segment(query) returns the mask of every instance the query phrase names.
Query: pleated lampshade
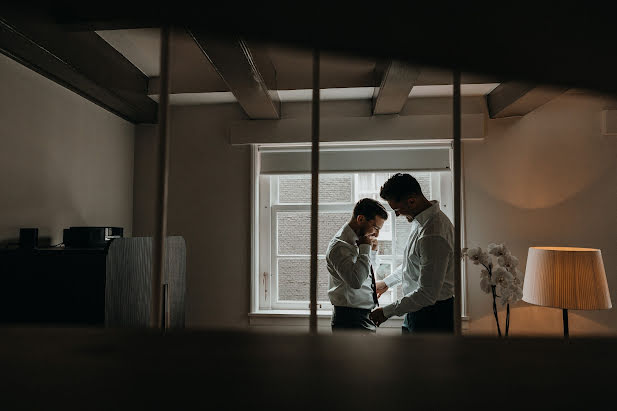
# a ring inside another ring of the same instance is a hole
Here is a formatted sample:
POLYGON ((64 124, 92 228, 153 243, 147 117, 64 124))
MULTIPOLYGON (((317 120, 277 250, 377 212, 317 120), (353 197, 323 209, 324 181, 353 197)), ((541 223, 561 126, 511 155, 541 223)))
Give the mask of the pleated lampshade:
POLYGON ((601 251, 597 249, 566 247, 529 247, 523 291, 523 301, 536 305, 566 309, 583 310, 589 310, 608 309, 612 307, 601 251))

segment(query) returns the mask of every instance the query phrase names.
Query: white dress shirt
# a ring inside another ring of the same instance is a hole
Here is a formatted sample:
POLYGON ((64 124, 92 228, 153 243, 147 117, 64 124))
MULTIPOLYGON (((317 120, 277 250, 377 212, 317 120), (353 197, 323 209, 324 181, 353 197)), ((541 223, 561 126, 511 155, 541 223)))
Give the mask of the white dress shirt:
POLYGON ((373 292, 371 287, 370 264, 372 264, 375 272, 377 267, 377 251, 373 251, 370 244, 356 245, 356 241, 359 239, 347 222, 331 240, 327 249, 326 256, 327 268, 330 274, 328 295, 332 305, 366 309, 372 309, 376 306, 373 301, 373 292))
POLYGON ((410 312, 414 312, 443 300, 453 297, 454 293, 454 228, 448 217, 440 210, 438 201, 431 201, 432 205, 417 215, 411 223, 412 227, 404 254, 403 263, 389 276, 384 279, 386 285, 390 288, 402 281, 404 296, 399 300, 383 308, 384 315, 388 318, 394 315, 402 316, 410 312))

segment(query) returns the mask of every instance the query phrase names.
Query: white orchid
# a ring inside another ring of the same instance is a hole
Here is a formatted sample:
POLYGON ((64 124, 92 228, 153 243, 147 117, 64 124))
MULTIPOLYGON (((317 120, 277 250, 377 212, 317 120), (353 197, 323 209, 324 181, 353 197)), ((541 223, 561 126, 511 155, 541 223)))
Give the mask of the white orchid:
POLYGON ((467 257, 469 257, 475 265, 481 264, 487 267, 492 263, 489 254, 481 249, 480 247, 468 249, 467 253, 467 257))
POLYGON ((518 287, 522 289, 523 285, 522 271, 521 273, 520 270, 516 269, 515 269, 513 273, 513 278, 512 283, 518 287))
POLYGON ((480 247, 476 247, 474 248, 470 248, 466 250, 466 253, 467 257, 471 260, 474 265, 476 265, 480 264, 482 259, 483 253, 481 248, 480 247))
POLYGON ((506 287, 512 282, 513 278, 512 274, 502 267, 498 267, 493 271, 491 279, 491 283, 494 285, 498 285, 502 287, 506 287))
POLYGON ((488 253, 498 257, 504 256, 509 254, 508 250, 504 244, 498 244, 492 243, 487 246, 488 253))
POLYGON ((490 243, 487 248, 487 252, 483 251, 480 247, 468 248, 462 248, 462 258, 468 257, 474 265, 482 264, 483 268, 480 271, 480 287, 482 291, 493 296, 493 309, 499 335, 501 338, 501 330, 499 326, 499 320, 496 307, 496 299, 499 298, 502 305, 508 305, 505 336, 508 337, 509 325, 509 304, 514 303, 522 299, 523 279, 523 273, 518 269, 519 261, 517 257, 513 256, 504 244, 490 243), (494 267, 491 255, 496 257, 499 266, 495 268, 494 267))
POLYGON ((486 293, 489 294, 492 292, 492 288, 490 280, 487 275, 487 277, 485 277, 481 278, 480 285, 481 290, 486 293))
POLYGON ((519 261, 518 258, 512 255, 508 254, 501 256, 498 259, 498 264, 506 269, 511 272, 514 269, 519 265, 519 261))
POLYGON ((486 267, 492 268, 492 262, 490 257, 489 254, 483 251, 481 254, 480 259, 480 263, 484 265, 486 267))
POLYGON ((523 294, 522 290, 523 289, 512 283, 507 286, 500 289, 500 297, 502 306, 507 304, 514 303, 522 299, 523 294))

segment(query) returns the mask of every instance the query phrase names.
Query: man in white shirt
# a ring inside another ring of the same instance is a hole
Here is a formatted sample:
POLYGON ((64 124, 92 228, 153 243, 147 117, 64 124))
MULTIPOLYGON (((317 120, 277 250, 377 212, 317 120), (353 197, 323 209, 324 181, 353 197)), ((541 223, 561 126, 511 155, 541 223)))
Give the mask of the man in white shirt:
POLYGON ((385 199, 398 216, 403 214, 412 225, 402 265, 397 268, 394 273, 380 281, 376 285, 378 295, 402 281, 404 296, 397 301, 382 308, 375 309, 369 317, 378 326, 393 315, 405 316, 403 327, 403 333, 439 332, 454 333, 454 228, 447 216, 441 211, 437 201, 430 201, 425 198, 416 179, 410 175, 398 173, 390 178, 381 188, 380 196, 385 199))
POLYGON ((333 306, 332 327, 333 332, 341 330, 357 330, 367 332, 375 332, 376 328, 369 316, 373 308, 378 304, 374 273, 376 269, 377 239, 380 230, 388 217, 388 212, 379 202, 369 198, 364 198, 355 205, 351 220, 342 227, 330 242, 326 254, 327 268, 330 274, 328 296, 333 306))

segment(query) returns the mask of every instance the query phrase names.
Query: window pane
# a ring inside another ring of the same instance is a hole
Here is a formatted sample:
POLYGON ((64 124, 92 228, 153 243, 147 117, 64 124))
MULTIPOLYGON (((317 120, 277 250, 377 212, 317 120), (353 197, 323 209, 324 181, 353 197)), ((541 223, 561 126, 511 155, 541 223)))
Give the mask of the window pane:
MULTIPOLYGON (((278 259, 278 279, 279 301, 307 301, 307 305, 310 300, 310 259, 278 259)), ((317 301, 329 301, 327 294, 328 289, 329 273, 327 270, 325 259, 318 259, 317 294, 317 301)))
MULTIPOLYGON (((321 175, 319 178, 319 203, 331 203, 352 202, 352 175, 321 175)), ((288 175, 286 176, 279 176, 279 204, 298 203, 310 204, 311 199, 311 175, 288 175)))
POLYGON ((425 172, 427 173, 410 173, 418 182, 421 188, 424 195, 428 200, 432 200, 431 183, 431 173, 425 172))
POLYGON ((411 223, 407 221, 406 216, 399 216, 395 218, 395 237, 396 235, 394 253, 397 255, 403 255, 405 248, 407 244, 411 228, 411 223))
POLYGON ((392 255, 392 241, 386 240, 379 240, 378 243, 378 254, 381 255, 392 255))
POLYGON ((374 180, 374 173, 359 173, 358 176, 358 184, 357 191, 360 193, 375 193, 374 180))
MULTIPOLYGON (((278 249, 278 255, 310 255, 310 212, 278 212, 277 217, 278 249)), ((329 242, 342 226, 350 220, 351 216, 351 210, 348 212, 319 213, 318 224, 318 254, 325 254, 329 242)))
POLYGON ((392 239, 392 225, 393 217, 396 215, 393 213, 389 213, 388 215, 388 219, 385 221, 383 226, 379 233, 379 240, 386 240, 391 241, 392 239))
POLYGON ((384 173, 375 173, 375 185, 376 191, 378 194, 380 190, 383 185, 391 175, 392 174, 384 173))
POLYGON ((389 263, 381 263, 375 274, 376 278, 376 281, 382 280, 387 276, 391 274, 391 264, 389 263))
MULTIPOLYGON (((395 301, 403 297, 402 287, 402 283, 399 283, 398 285, 391 289, 392 295, 391 293, 392 298, 392 301, 395 301)), ((395 257, 393 262, 392 265, 393 270, 397 269, 402 263, 404 258, 400 257, 395 257)))
POLYGON ((402 285, 400 284, 399 284, 392 289, 391 290, 391 301, 393 302, 397 301, 403 297, 402 285))
POLYGON ((364 198, 370 198, 378 201, 378 194, 371 192, 357 192, 357 201, 364 198))

